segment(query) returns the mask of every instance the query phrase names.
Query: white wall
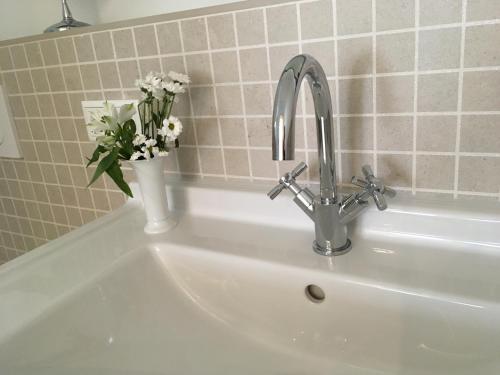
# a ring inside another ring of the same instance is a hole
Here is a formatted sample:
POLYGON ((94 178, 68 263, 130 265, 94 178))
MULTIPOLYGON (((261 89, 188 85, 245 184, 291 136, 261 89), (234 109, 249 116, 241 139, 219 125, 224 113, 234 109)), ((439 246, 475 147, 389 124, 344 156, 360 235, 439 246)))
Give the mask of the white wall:
MULTIPOLYGON (((61 4, 61 0, 0 0, 0 40, 4 40, 39 34, 49 26, 62 20, 61 4)), ((94 24, 98 22, 98 18, 96 6, 96 0, 70 0, 71 9, 76 19, 89 23, 94 24)))
POLYGON ((210 6, 234 2, 239 0, 143 0, 139 1, 135 0, 97 0, 98 11, 100 23, 105 23, 134 18, 167 13, 184 10, 193 9, 210 6))
MULTIPOLYGON (((99 24, 166 13, 234 2, 239 0, 108 0, 68 0, 69 5, 75 19, 92 24, 99 24)), ((4 40, 39 34, 47 27, 61 20, 60 0, 0 0, 0 40, 4 40)))

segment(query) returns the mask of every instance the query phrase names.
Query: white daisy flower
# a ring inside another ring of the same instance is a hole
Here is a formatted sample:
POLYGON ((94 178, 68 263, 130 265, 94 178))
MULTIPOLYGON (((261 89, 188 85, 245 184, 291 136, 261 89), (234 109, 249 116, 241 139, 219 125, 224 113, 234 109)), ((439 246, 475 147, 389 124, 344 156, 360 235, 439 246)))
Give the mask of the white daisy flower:
POLYGON ((136 134, 133 140, 133 145, 138 146, 139 146, 145 143, 147 140, 145 136, 146 135, 140 134, 136 134))
POLYGON ((136 151, 138 152, 135 152, 131 155, 130 160, 132 161, 137 160, 141 157, 144 157, 144 154, 142 152, 136 151))
POLYGON ((178 82, 174 82, 170 81, 171 82, 164 82, 163 84, 163 88, 168 92, 175 94, 181 93, 185 93, 185 90, 183 86, 178 82))
POLYGON ((183 128, 182 124, 180 120, 174 116, 170 116, 169 118, 164 120, 163 122, 163 126, 159 131, 160 134, 168 141, 173 141, 177 139, 182 132, 183 128))
POLYGON ((167 151, 159 151, 158 156, 168 156, 169 152, 167 151))
POLYGON ((190 82, 190 79, 188 75, 183 74, 172 71, 171 70, 168 74, 168 77, 177 82, 184 84, 186 84, 190 82))
POLYGON ((144 142, 147 148, 151 147, 156 146, 157 142, 155 139, 148 139, 144 142))

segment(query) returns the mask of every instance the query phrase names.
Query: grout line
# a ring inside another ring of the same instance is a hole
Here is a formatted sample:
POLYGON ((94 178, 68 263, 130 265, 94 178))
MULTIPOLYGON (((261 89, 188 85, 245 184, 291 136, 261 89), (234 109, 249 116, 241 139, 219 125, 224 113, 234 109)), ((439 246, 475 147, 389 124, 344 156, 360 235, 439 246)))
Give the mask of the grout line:
POLYGON ((462 0, 462 26, 461 31, 460 54, 460 70, 458 80, 458 91, 457 110, 458 114, 457 119, 457 128, 455 150, 455 160, 454 183, 454 198, 458 198, 459 180, 459 171, 460 153, 461 131, 462 118, 463 100, 463 75, 464 77, 463 69, 464 65, 465 45, 465 38, 466 30, 465 26, 466 20, 467 0, 462 0))
POLYGON ((372 42, 372 78, 372 112, 376 115, 373 118, 373 160, 373 172, 377 177, 379 172, 377 152, 378 148, 377 137, 377 112, 378 114, 377 103, 377 35, 375 34, 376 30, 376 0, 372 0, 372 42))
MULTIPOLYGON (((235 37, 236 51, 237 65, 238 73, 238 77, 240 85, 240 92, 242 104, 243 117, 243 121, 245 133, 245 143, 246 147, 249 170, 250 181, 253 182, 254 180, 252 168, 252 163, 250 149, 250 143, 248 134, 248 118, 246 114, 246 103, 245 96, 243 91, 241 61, 240 57, 239 42, 239 37, 237 31, 237 20, 236 15, 234 12, 232 16, 233 24, 233 30, 235 37)), ((269 58, 268 63, 269 65, 269 58)))
MULTIPOLYGON (((296 16, 298 28, 297 27, 298 38, 297 45, 299 50, 299 54, 303 53, 302 27, 300 6, 298 2, 296 5, 296 16)), ((309 85, 304 83, 304 80, 300 89, 300 103, 302 115, 306 114, 306 90, 310 90, 309 85)), ((304 145, 307 151, 309 147, 309 141, 307 135, 307 120, 305 116, 302 116, 302 120, 304 141, 304 145)), ((308 167, 306 171, 307 180, 311 179, 310 163, 309 156, 309 152, 306 151, 304 154, 305 162, 308 167)), ((277 163, 279 166, 279 162, 277 163)))
MULTIPOLYGON (((269 34, 268 27, 267 12, 265 8, 262 8, 264 28, 265 44, 267 62, 268 78, 270 81, 271 79, 270 54, 269 49, 269 34)), ((273 90, 272 85, 269 80, 268 88, 271 107, 272 109, 274 105, 273 100, 273 90)), ((279 162, 275 161, 277 162, 272 163, 275 165, 275 171, 276 177, 278 180, 280 175, 279 170, 279 162)), ((300 23, 298 26, 298 38, 300 38, 300 23)), ((296 17, 300 18, 299 16, 296 17)))
MULTIPOLYGON (((189 101, 189 105, 192 122, 193 129, 193 133, 196 146, 200 145, 199 144, 198 140, 197 131, 196 120, 194 114, 194 108, 192 99, 191 94, 191 88, 188 88, 186 91, 189 101)), ((183 53, 185 50, 184 42, 181 25, 180 21, 176 21, 177 24, 180 38, 181 50, 183 53)), ((201 174, 202 171, 201 162, 201 157, 199 147, 196 147, 196 153, 198 168, 201 174)), ((187 67, 187 61, 186 56, 184 53, 182 56, 185 73, 189 74, 187 67)), ((179 152, 176 152, 177 160, 179 167, 179 172, 182 173, 181 168, 180 170, 179 152)))
MULTIPOLYGON (((218 135, 222 160, 223 175, 227 181, 227 173, 226 168, 224 148, 223 149, 222 131, 219 114, 219 107, 217 95, 217 91, 215 86, 213 86, 212 90, 214 97, 215 112, 217 117, 216 122, 217 120, 218 135)), ((209 49, 208 55, 209 59, 210 74, 212 78, 212 83, 215 82, 215 78, 212 54, 209 49)), ((210 36, 208 25, 208 21, 207 17, 204 17, 205 31, 207 39, 207 43, 209 48, 211 47, 210 36)), ((200 172, 203 173, 203 169, 200 169, 200 172)), ((201 158, 200 161, 201 164, 201 158)))
POLYGON ((338 25, 337 4, 336 0, 331 0, 332 10, 333 29, 334 49, 334 54, 335 76, 334 80, 335 84, 335 117, 337 133, 337 138, 335 143, 338 156, 337 165, 336 169, 338 173, 337 180, 337 185, 343 181, 343 176, 342 155, 341 148, 342 150, 341 133, 341 117, 339 116, 340 112, 340 104, 339 71, 338 44, 338 25))
MULTIPOLYGON (((412 162, 412 194, 415 195, 417 186, 416 179, 417 181, 417 163, 416 150, 417 146, 418 118, 417 114, 418 108, 418 77, 419 55, 419 32, 417 31, 414 34, 415 41, 414 39, 415 46, 414 49, 414 79, 413 102, 413 140, 412 145, 413 149, 412 162)), ((420 22, 420 0, 415 0, 415 6, 414 10, 415 14, 415 29, 418 30, 420 22)))

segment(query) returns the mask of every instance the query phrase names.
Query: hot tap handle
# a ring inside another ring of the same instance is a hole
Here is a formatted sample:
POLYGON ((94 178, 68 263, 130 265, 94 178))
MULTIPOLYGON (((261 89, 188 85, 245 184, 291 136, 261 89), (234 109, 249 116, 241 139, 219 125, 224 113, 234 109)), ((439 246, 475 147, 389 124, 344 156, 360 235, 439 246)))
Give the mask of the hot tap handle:
POLYGON ((307 169, 307 164, 301 161, 291 172, 287 173, 281 177, 279 183, 272 189, 267 194, 271 200, 275 199, 281 192, 293 182, 295 181, 295 179, 307 169))
POLYGON ((269 191, 267 195, 268 195, 271 200, 274 200, 283 190, 286 186, 280 182, 279 184, 269 191))
POLYGON ((362 172, 364 176, 364 179, 359 178, 354 176, 351 182, 355 185, 364 189, 363 195, 367 195, 372 196, 376 205, 379 210, 385 210, 387 207, 387 203, 385 198, 385 194, 386 195, 391 198, 395 197, 396 191, 389 187, 385 186, 382 180, 374 176, 372 168, 368 165, 364 165, 362 168, 362 172))
POLYGON ((290 173, 291 177, 294 179, 295 179, 304 172, 307 168, 307 164, 304 162, 300 162, 290 173))

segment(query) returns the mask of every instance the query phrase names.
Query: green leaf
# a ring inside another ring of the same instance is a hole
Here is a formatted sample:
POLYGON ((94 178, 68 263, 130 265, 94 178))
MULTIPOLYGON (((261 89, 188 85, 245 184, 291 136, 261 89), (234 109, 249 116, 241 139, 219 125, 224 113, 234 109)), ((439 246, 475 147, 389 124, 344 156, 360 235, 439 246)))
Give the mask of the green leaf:
POLYGON ((119 164, 115 159, 115 162, 111 164, 111 166, 106 170, 107 174, 111 177, 117 186, 127 195, 133 199, 133 195, 131 190, 128 184, 124 181, 122 172, 119 164))
POLYGON ((90 166, 90 165, 98 160, 100 156, 100 154, 106 152, 106 148, 104 146, 100 145, 94 150, 92 157, 89 160, 87 157, 88 163, 86 167, 90 166))
POLYGON ((94 174, 94 175, 91 180, 87 186, 88 187, 89 186, 97 180, 102 174, 103 173, 115 162, 118 156, 118 148, 115 147, 106 157, 104 157, 98 165, 94 174))

